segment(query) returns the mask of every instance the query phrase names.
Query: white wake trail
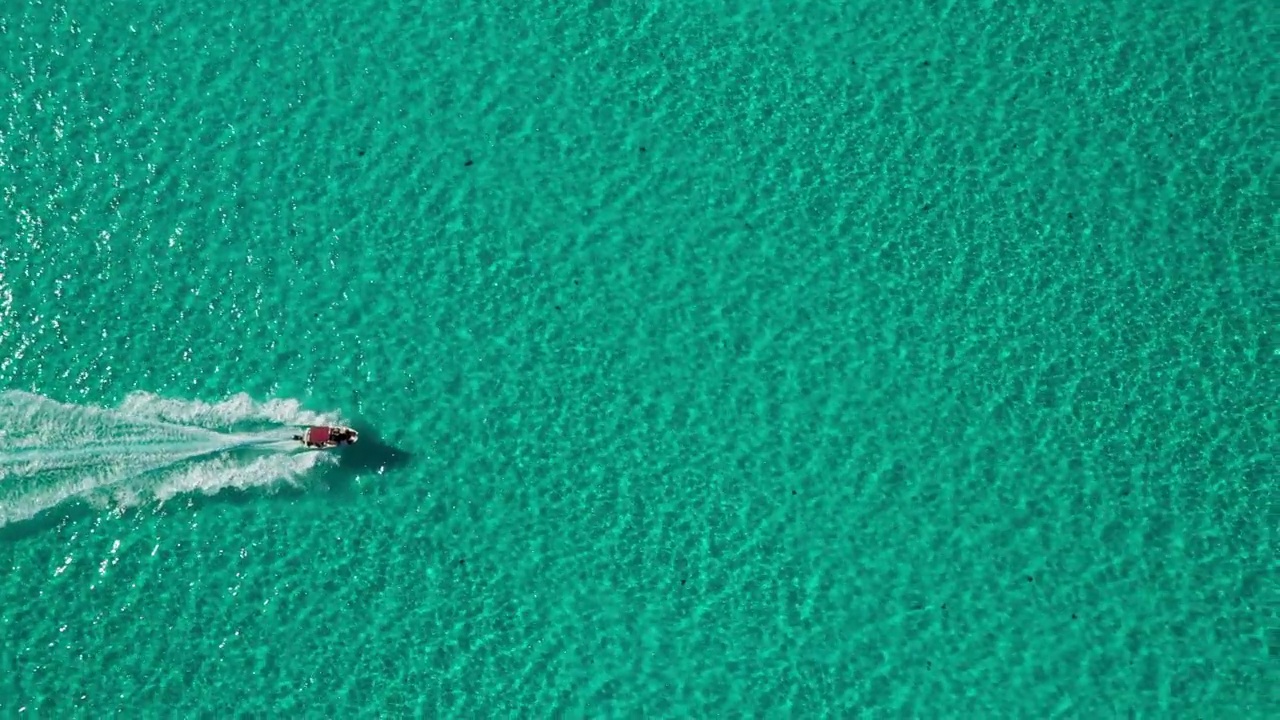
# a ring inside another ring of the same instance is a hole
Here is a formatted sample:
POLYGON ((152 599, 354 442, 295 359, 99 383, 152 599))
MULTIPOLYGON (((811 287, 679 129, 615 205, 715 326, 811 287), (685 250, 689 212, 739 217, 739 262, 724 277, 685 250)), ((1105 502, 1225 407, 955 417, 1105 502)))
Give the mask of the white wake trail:
POLYGON ((307 411, 295 400, 256 401, 242 394, 217 403, 164 398, 144 392, 131 395, 116 409, 62 403, 30 392, 9 391, 0 393, 0 526, 29 519, 63 503, 75 500, 126 507, 150 500, 164 500, 185 492, 215 493, 226 488, 252 488, 299 481, 315 465, 337 461, 327 453, 305 452, 290 438, 298 427, 314 424, 341 424, 340 416, 307 411))

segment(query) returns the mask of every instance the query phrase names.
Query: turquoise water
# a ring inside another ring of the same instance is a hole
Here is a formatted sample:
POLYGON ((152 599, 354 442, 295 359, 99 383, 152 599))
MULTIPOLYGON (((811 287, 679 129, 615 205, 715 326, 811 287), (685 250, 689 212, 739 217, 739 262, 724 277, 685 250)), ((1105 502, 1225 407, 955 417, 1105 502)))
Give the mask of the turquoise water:
POLYGON ((1280 714, 1280 622, 1276 527, 1280 255, 1276 243, 1274 90, 1279 71, 1264 4, 1244 3, 654 3, 207 3, 11 3, 0 15, 0 483, 0 715, 151 716, 1261 718, 1280 714), (339 460, 275 443, 295 424, 354 422, 366 441, 339 460))

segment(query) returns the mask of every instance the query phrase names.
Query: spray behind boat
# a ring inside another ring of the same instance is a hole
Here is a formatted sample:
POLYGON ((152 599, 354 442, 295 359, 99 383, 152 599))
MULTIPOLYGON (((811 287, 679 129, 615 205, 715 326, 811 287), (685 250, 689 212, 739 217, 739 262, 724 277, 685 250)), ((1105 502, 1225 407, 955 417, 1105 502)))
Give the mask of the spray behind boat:
MULTIPOLYGON (((182 493, 216 494, 224 489, 262 488, 296 484, 321 465, 338 465, 336 453, 299 452, 299 441, 290 437, 299 429, 326 428, 332 431, 341 419, 336 413, 322 414, 304 410, 296 399, 257 401, 240 394, 215 403, 161 397, 148 393, 133 393, 115 407, 66 403, 25 391, 0 391, 0 527, 17 526, 62 505, 122 509, 150 501, 163 502, 182 493)), ((330 433, 332 445, 353 442, 339 426, 339 433, 330 433)))

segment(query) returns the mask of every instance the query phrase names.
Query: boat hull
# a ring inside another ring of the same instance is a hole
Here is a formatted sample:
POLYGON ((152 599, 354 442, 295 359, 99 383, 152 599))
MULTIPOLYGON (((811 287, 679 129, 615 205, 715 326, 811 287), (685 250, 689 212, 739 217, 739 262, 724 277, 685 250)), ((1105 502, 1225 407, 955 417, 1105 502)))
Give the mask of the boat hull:
POLYGON ((305 448, 320 450, 331 449, 353 444, 358 441, 358 433, 351 428, 340 426, 314 426, 305 428, 304 435, 294 437, 301 441, 305 448))

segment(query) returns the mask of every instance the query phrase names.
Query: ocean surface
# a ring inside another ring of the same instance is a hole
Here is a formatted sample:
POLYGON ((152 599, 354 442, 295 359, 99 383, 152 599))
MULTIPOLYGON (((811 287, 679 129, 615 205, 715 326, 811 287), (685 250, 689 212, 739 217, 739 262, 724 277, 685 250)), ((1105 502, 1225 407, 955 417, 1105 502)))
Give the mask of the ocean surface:
POLYGON ((1280 269, 1275 14, 1255 2, 635 2, 180 2, 27 0, 0 6, 0 717, 407 717, 1280 718, 1280 371, 1280 269), (353 423, 364 440, 349 453, 298 452, 289 433, 317 421, 353 423))

